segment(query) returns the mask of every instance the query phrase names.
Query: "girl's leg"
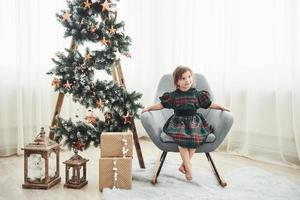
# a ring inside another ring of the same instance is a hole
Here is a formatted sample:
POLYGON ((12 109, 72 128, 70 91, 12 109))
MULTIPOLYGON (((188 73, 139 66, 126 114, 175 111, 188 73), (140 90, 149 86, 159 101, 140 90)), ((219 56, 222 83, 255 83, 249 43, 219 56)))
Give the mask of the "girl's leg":
MULTIPOLYGON (((194 147, 194 149, 190 148, 188 149, 189 153, 189 160, 191 161, 192 158, 196 150, 194 147)), ((183 162, 179 168, 179 171, 185 174, 186 172, 185 167, 184 169, 184 164, 183 162)))
POLYGON ((182 163, 179 168, 179 171, 184 174, 186 173, 183 162, 182 163))
POLYGON ((189 156, 190 160, 191 160, 196 150, 195 148, 190 148, 188 150, 189 152, 189 156))
POLYGON ((188 180, 192 180, 192 173, 190 161, 189 154, 189 150, 186 148, 178 146, 182 160, 184 165, 186 178, 188 180))

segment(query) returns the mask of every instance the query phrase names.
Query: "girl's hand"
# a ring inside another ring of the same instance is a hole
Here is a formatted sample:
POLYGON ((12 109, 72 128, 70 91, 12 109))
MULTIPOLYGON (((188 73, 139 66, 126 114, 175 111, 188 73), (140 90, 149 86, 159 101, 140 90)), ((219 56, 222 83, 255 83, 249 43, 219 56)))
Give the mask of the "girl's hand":
POLYGON ((223 111, 227 111, 229 112, 231 111, 227 108, 223 107, 219 108, 223 111))
POLYGON ((148 108, 144 108, 141 113, 142 114, 145 112, 149 112, 151 110, 148 108))

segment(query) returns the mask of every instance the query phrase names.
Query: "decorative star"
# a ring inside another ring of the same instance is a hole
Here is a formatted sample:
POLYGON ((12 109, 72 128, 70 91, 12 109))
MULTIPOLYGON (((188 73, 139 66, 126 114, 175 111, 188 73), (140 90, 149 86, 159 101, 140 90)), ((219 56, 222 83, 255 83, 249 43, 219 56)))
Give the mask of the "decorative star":
POLYGON ((56 78, 54 78, 51 84, 53 87, 53 84, 55 88, 58 88, 60 84, 60 80, 56 78))
POLYGON ((67 11, 65 13, 64 11, 63 18, 62 20, 64 21, 68 20, 66 21, 69 21, 71 16, 73 15, 71 14, 67 11))
POLYGON ((85 144, 82 144, 80 140, 77 140, 75 144, 74 143, 74 148, 78 150, 83 151, 83 149, 85 146, 85 144))
POLYGON ((92 114, 88 116, 86 116, 87 123, 92 124, 92 125, 96 124, 97 120, 97 117, 92 114))
POLYGON ((103 109, 104 107, 104 103, 100 98, 99 101, 98 99, 96 103, 97 107, 98 108, 103 109))
POLYGON ((90 0, 86 0, 84 3, 84 8, 86 9, 91 7, 92 3, 90 3, 90 0))
POLYGON ((90 31, 94 33, 95 31, 96 33, 97 28, 94 24, 90 29, 90 31))
POLYGON ((130 113, 128 111, 127 114, 122 116, 124 120, 124 124, 129 124, 127 123, 131 124, 133 120, 133 115, 130 115, 130 113))
POLYGON ((92 58, 90 54, 88 53, 85 55, 85 59, 83 60, 88 61, 92 58))
POLYGON ((60 83, 60 80, 59 80, 55 78, 52 80, 51 86, 55 86, 53 87, 58 88, 60 83))
POLYGON ((67 79, 67 83, 65 84, 64 85, 65 88, 67 89, 71 89, 72 83, 71 85, 67 79))
POLYGON ((102 45, 108 46, 109 40, 106 40, 106 38, 104 36, 100 41, 102 45))
POLYGON ((109 11, 110 6, 109 8, 109 2, 106 0, 103 2, 105 3, 100 4, 102 5, 102 12, 107 11, 109 11))
POLYGON ((115 30, 113 26, 112 25, 110 29, 109 30, 110 35, 111 34, 115 34, 116 30, 116 28, 115 30))

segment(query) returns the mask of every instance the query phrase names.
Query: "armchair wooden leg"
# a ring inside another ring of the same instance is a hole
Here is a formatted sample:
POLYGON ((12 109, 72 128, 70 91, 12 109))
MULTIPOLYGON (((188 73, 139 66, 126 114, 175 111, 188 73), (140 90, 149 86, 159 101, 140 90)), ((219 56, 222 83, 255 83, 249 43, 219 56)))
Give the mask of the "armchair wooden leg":
POLYGON ((165 160, 165 158, 167 154, 167 153, 168 152, 164 151, 161 156, 160 159, 157 160, 156 163, 154 170, 155 169, 151 182, 154 186, 157 182, 157 179, 159 175, 163 164, 165 160))
POLYGON ((220 176, 217 170, 211 157, 209 153, 205 153, 209 163, 210 163, 211 167, 212 168, 215 175, 219 183, 222 187, 226 187, 227 185, 227 184, 220 176))

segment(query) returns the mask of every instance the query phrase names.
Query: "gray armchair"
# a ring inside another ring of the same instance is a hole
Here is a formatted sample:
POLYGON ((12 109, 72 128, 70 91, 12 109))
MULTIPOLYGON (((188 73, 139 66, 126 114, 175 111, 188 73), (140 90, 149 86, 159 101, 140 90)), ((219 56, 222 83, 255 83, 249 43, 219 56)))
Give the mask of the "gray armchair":
MULTIPOLYGON (((169 109, 161 109, 163 110, 146 112, 141 115, 141 121, 143 126, 148 134, 150 138, 153 142, 159 149, 163 151, 152 179, 152 184, 156 183, 166 156, 168 152, 179 152, 177 144, 173 140, 172 138, 165 134, 162 130, 165 123, 168 118, 173 114, 173 110, 169 109)), ((205 153, 208 160, 215 174, 217 179, 221 186, 225 187, 227 184, 220 176, 209 153, 215 150, 221 144, 225 137, 228 133, 233 123, 233 115, 229 112, 211 109, 204 109, 200 108, 197 112, 201 112, 208 122, 210 124, 214 127, 215 131, 216 139, 213 143, 205 143, 201 145, 196 149, 196 153, 205 153)), ((165 74, 161 79, 159 83, 155 98, 154 103, 160 102, 159 98, 164 92, 168 91, 172 91, 173 87, 171 74, 165 74)), ((205 90, 209 92, 211 96, 212 101, 214 101, 214 97, 209 86, 207 81, 203 75, 195 73, 194 76, 194 80, 196 84, 196 88, 199 90, 205 90)))

